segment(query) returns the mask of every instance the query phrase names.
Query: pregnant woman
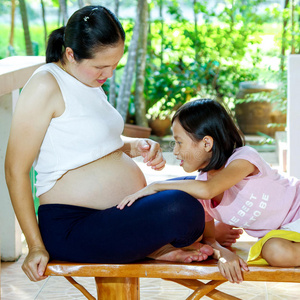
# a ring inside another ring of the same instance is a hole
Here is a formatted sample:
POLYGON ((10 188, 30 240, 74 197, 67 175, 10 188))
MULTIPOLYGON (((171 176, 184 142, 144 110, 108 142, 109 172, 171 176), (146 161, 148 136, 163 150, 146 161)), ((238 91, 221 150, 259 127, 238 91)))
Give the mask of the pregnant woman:
POLYGON ((131 157, 142 155, 146 164, 157 170, 163 169, 165 162, 159 145, 148 139, 134 139, 121 136, 124 125, 122 118, 114 108, 109 104, 101 87, 112 74, 124 52, 125 33, 118 19, 106 8, 99 6, 87 6, 73 13, 66 26, 53 31, 49 38, 46 54, 46 64, 36 70, 22 91, 14 113, 6 158, 6 179, 12 203, 17 217, 27 241, 29 252, 23 264, 23 270, 32 281, 44 279, 44 270, 49 259, 53 259, 77 262, 102 263, 127 263, 146 257, 165 260, 190 262, 203 260, 212 254, 212 247, 198 243, 204 230, 204 211, 202 205, 189 194, 179 191, 167 191, 144 198, 134 205, 123 210, 116 209, 116 205, 126 196, 132 194, 145 187, 146 183, 144 176, 131 157), (37 172, 36 188, 40 203, 37 222, 34 209, 29 174, 32 164, 37 172))

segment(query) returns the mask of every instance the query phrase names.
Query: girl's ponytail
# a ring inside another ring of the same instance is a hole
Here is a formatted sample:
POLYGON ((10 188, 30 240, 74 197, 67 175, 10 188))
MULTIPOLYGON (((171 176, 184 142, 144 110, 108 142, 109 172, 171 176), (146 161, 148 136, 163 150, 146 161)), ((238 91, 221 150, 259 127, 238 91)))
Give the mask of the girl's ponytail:
POLYGON ((46 63, 57 62, 63 59, 62 58, 62 57, 65 46, 64 45, 64 40, 65 26, 62 27, 57 29, 52 32, 49 37, 47 46, 46 51, 46 63))

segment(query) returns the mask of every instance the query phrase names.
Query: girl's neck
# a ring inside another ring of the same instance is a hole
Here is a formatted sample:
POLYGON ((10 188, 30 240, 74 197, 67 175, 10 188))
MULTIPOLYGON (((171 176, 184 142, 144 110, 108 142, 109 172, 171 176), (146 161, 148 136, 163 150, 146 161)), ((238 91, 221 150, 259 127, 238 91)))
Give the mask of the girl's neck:
POLYGON ((224 167, 224 166, 219 169, 217 170, 214 169, 207 172, 207 179, 210 179, 211 178, 220 172, 224 167))

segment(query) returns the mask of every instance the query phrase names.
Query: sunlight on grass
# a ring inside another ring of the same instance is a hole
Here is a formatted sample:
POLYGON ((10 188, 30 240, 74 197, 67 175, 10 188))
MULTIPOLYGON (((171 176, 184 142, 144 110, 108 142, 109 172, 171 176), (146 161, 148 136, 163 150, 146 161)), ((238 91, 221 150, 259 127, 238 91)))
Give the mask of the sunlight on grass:
MULTIPOLYGON (((32 42, 38 43, 39 47, 39 55, 45 55, 45 51, 44 32, 43 27, 39 25, 31 25, 30 28, 30 34, 32 42)), ((6 24, 0 24, 0 58, 8 57, 8 48, 10 32, 10 25, 6 24)), ((24 34, 22 26, 16 26, 14 33, 14 47, 16 54, 21 56, 26 55, 24 34)), ((47 24, 48 36, 51 31, 57 28, 56 24, 47 24)))

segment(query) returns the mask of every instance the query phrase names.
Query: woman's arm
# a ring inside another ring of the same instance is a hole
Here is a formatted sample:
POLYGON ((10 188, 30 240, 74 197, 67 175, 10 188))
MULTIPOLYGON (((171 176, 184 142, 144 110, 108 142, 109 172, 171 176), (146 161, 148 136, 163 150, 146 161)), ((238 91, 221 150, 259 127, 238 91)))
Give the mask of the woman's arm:
POLYGON ((249 271, 247 264, 244 260, 228 249, 221 246, 215 239, 215 229, 214 220, 205 223, 205 230, 203 236, 202 242, 211 246, 214 250, 213 257, 218 260, 218 266, 221 273, 228 280, 233 283, 239 283, 243 281, 242 270, 249 271))
POLYGON ((124 141, 124 146, 120 149, 129 156, 132 157, 142 156, 144 159, 144 163, 156 170, 160 170, 164 168, 166 162, 163 156, 160 144, 150 139, 133 138, 129 137, 122 136, 122 140, 124 141))
POLYGON ((43 275, 49 256, 42 241, 35 214, 29 174, 32 164, 39 151, 43 138, 51 120, 59 110, 57 104, 57 97, 54 97, 56 89, 58 88, 57 84, 53 77, 47 74, 35 75, 23 90, 18 101, 14 114, 12 122, 10 135, 8 143, 5 164, 5 170, 6 180, 14 210, 26 239, 29 249, 29 253, 23 264, 23 270, 30 279, 34 281, 40 280, 46 278, 43 275))
POLYGON ((225 168, 219 171, 216 171, 216 174, 206 181, 194 180, 177 180, 156 182, 152 183, 136 193, 132 195, 127 196, 117 207, 121 209, 127 205, 129 206, 133 203, 138 199, 142 197, 150 195, 160 191, 166 190, 170 190, 174 189, 183 191, 198 199, 208 200, 213 198, 221 194, 226 190, 233 186, 249 175, 254 173, 256 171, 256 167, 248 161, 239 159, 232 162, 225 168))

